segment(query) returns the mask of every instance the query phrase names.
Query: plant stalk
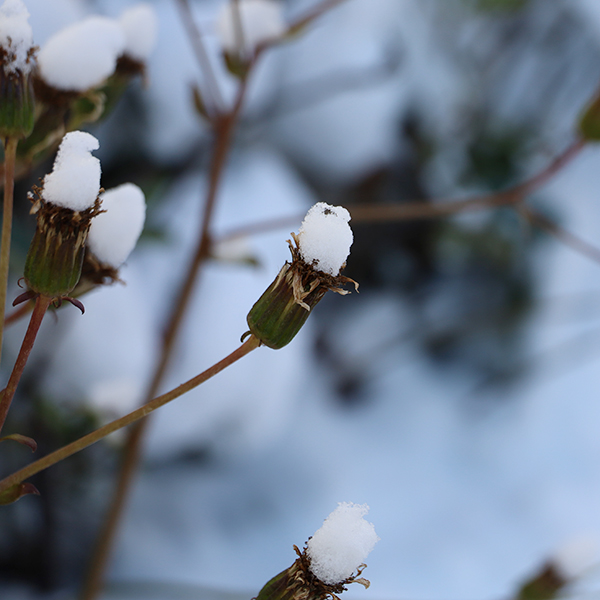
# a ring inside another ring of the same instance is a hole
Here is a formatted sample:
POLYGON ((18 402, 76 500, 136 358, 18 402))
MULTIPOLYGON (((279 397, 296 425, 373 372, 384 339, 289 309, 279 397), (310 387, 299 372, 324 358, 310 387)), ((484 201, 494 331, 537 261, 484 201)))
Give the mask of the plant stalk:
MULTIPOLYGON (((9 270, 11 239, 13 213, 14 181, 16 153, 18 138, 14 137, 9 137, 4 140, 4 193, 2 226, 0 246, 0 314, 2 317, 0 320, 0 357, 2 351, 4 324, 9 270)), ((3 422, 4 421, 0 421, 0 429, 3 422)))
POLYGON ((1 431, 7 417, 10 406, 33 346, 44 316, 52 300, 51 298, 41 295, 37 297, 28 328, 25 335, 16 361, 14 366, 6 388, 2 391, 0 401, 0 431, 1 431))
POLYGON ((146 404, 126 415, 90 433, 34 462, 0 481, 0 493, 76 453, 84 449, 116 431, 140 420, 147 416, 155 410, 188 392, 208 380, 258 347, 261 341, 251 335, 243 344, 226 357, 203 372, 168 392, 155 398, 146 404))

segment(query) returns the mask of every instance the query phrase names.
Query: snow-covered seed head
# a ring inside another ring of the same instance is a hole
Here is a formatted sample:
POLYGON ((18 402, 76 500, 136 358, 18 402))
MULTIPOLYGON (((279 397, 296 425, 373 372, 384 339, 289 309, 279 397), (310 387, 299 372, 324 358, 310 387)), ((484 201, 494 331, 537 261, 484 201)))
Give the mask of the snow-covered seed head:
POLYGON ((116 20, 98 16, 93 16, 72 25, 60 31, 50 38, 40 51, 38 58, 39 72, 42 79, 48 86, 63 91, 82 92, 100 85, 114 72, 118 58, 123 52, 126 46, 126 37, 122 27, 116 20))
POLYGON ((347 258, 352 240, 352 233, 348 224, 350 216, 346 209, 322 203, 318 203, 310 209, 297 235, 291 233, 294 244, 288 241, 292 257, 292 263, 285 263, 276 279, 253 306, 247 317, 250 332, 266 346, 278 349, 288 344, 296 335, 307 319, 310 311, 322 298, 328 290, 344 295, 350 293, 341 287, 346 283, 353 283, 357 291, 359 285, 354 281, 339 274, 347 258))
POLYGON ((304 262, 312 266, 315 270, 323 272, 336 277, 345 265, 353 240, 353 233, 349 226, 350 214, 345 208, 338 206, 332 206, 320 201, 309 210, 299 230, 297 241, 300 254, 304 262))
POLYGON ((125 261, 135 246, 144 226, 146 207, 144 194, 139 187, 131 183, 127 183, 100 194, 103 212, 93 219, 87 239, 88 247, 99 262, 117 270, 125 261))
POLYGON ((257 596, 257 600, 339 600, 338 595, 347 589, 346 585, 357 582, 368 589, 370 582, 360 576, 366 567, 363 561, 379 539, 374 530, 373 525, 365 521, 363 517, 368 511, 368 506, 349 503, 340 503, 337 509, 329 515, 324 524, 308 542, 303 552, 294 546, 298 558, 291 566, 274 577, 263 587, 257 596))
POLYGON ((90 152, 98 148, 98 140, 86 132, 75 131, 66 134, 59 148, 52 172, 44 177, 43 188, 34 188, 34 205, 31 211, 37 216, 37 227, 26 259, 24 277, 32 292, 54 298, 66 297, 79 282, 86 241, 91 222, 100 210, 100 163, 90 152))
POLYGON ((125 45, 122 53, 135 61, 146 62, 155 46, 158 28, 158 21, 156 13, 153 7, 146 3, 142 3, 132 7, 122 13, 118 21, 123 31, 125 38, 125 45))
POLYGON ((34 95, 30 74, 35 62, 35 51, 32 40, 32 31, 28 21, 29 14, 22 0, 5 0, 0 9, 0 137, 4 138, 13 137, 26 137, 31 133, 34 123, 34 95))
POLYGON ((379 539, 372 524, 363 519, 370 508, 366 505, 359 505, 345 502, 339 504, 337 508, 328 516, 323 525, 310 539, 307 544, 306 553, 310 559, 310 568, 312 572, 318 579, 327 584, 332 585, 345 581, 360 567, 379 539))
POLYGON ((281 1, 277 0, 225 0, 217 19, 217 30, 223 51, 227 57, 235 57, 243 62, 250 61, 259 46, 276 40, 284 36, 287 31, 287 26, 283 18, 281 1))
POLYGON ((5 0, 0 9, 0 57, 2 66, 5 72, 14 72, 18 70, 25 74, 29 73, 33 66, 32 55, 33 40, 32 35, 32 30, 28 22, 29 14, 22 0, 5 0))

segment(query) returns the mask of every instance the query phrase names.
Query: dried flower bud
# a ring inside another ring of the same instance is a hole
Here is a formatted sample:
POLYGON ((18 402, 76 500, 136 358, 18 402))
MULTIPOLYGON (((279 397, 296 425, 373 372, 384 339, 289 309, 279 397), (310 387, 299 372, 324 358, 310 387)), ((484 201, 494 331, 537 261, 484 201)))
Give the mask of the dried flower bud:
POLYGON ((45 177, 42 188, 34 187, 32 214, 37 214, 37 227, 26 259, 24 277, 30 289, 35 293, 54 298, 66 297, 79 282, 87 237, 92 218, 100 213, 100 163, 90 152, 98 148, 98 141, 88 133, 76 131, 65 135, 59 148, 52 172, 45 177))
POLYGON ((256 600, 323 600, 330 597, 335 598, 346 589, 349 583, 359 583, 368 589, 370 581, 360 577, 366 566, 363 561, 379 539, 375 532, 373 525, 365 521, 363 517, 369 509, 366 505, 357 505, 350 503, 340 503, 325 521, 323 526, 309 540, 303 552, 294 546, 298 558, 289 568, 272 578, 259 592, 256 600))
POLYGON ((247 322, 251 333, 265 345, 274 349, 282 348, 292 340, 306 321, 311 310, 322 298, 328 290, 344 295, 350 292, 340 287, 347 283, 353 283, 358 292, 358 283, 339 274, 345 265, 352 239, 352 233, 348 224, 350 216, 346 210, 341 207, 334 207, 321 202, 310 209, 301 227, 298 235, 292 234, 294 245, 288 240, 292 258, 292 263, 286 262, 275 280, 254 305, 247 316, 247 322))

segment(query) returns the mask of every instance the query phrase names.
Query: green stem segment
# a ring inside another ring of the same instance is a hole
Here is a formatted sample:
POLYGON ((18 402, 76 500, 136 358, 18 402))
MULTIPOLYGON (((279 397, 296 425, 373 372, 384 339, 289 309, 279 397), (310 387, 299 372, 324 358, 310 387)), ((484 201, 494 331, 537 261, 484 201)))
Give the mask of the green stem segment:
POLYGON ((236 350, 222 360, 203 372, 172 390, 158 397, 130 413, 53 452, 0 481, 0 494, 4 491, 49 467, 82 450, 116 431, 145 417, 158 408, 183 395, 209 379, 258 347, 260 343, 253 335, 236 350))
POLYGON ((29 325, 22 343, 21 347, 6 388, 3 391, 0 400, 0 431, 4 425, 10 406, 33 346, 44 316, 53 299, 45 296, 37 296, 36 303, 30 321, 29 325))
MULTIPOLYGON (((13 213, 14 179, 16 155, 16 151, 18 142, 18 137, 9 137, 4 140, 4 194, 2 228, 0 246, 0 315, 3 317, 0 320, 0 355, 1 357, 4 325, 4 318, 6 303, 9 268, 11 237, 13 213)), ((0 421, 0 429, 3 422, 4 421, 0 421)))

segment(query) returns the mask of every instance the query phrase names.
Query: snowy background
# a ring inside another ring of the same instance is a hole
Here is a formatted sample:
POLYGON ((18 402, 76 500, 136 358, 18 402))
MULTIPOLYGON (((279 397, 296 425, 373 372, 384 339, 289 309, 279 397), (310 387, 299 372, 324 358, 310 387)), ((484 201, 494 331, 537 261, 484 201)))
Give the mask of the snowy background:
MULTIPOLYGON (((369 590, 351 589, 347 596, 375 600, 478 600, 506 598, 551 555, 572 539, 593 540, 600 562, 600 266, 503 209, 437 222, 355 226, 355 243, 346 274, 362 283, 360 295, 326 297, 293 343, 278 352, 263 347, 200 388, 160 410, 152 422, 143 461, 114 555, 105 599, 252 598, 269 578, 292 563, 292 544, 302 545, 340 501, 366 503, 380 540, 368 560, 369 590)), ((511 184, 538 171, 573 139, 575 119, 600 82, 600 3, 594 0, 349 0, 316 22, 304 35, 267 53, 257 70, 219 196, 215 224, 217 234, 268 218, 291 217, 289 226, 243 240, 258 266, 213 260, 204 271, 164 391, 199 372, 237 347, 247 312, 288 257, 286 239, 312 204, 462 197, 511 184)), ((209 148, 207 130, 192 108, 190 84, 198 80, 198 69, 173 0, 155 0, 160 38, 148 66, 149 86, 134 85, 108 120, 90 131, 100 140, 104 187, 131 181, 145 188, 149 201, 148 233, 120 273, 126 282, 86 296, 84 317, 69 309, 47 320, 31 360, 37 366, 26 390, 63 411, 102 404, 116 395, 133 405, 140 399, 157 357, 162 324, 198 232, 209 148)), ((2 599, 67 598, 79 579, 110 492, 116 440, 82 458, 74 470, 48 470, 46 501, 28 497, 13 506, 0 546, 2 599), (14 550, 18 540, 31 554, 14 550)), ((600 245, 599 149, 590 146, 531 200, 533 206, 590 243, 600 245)), ((132 4, 121 0, 26 0, 37 45, 58 29, 91 13, 115 17, 132 4)), ((214 20, 220 1, 195 1, 196 19, 216 57, 214 20)), ((313 1, 286 1, 287 15, 299 15, 313 1)), ((15 349, 24 328, 18 325, 10 333, 15 349)), ((230 93, 234 83, 222 72, 222 85, 230 93)), ((592 579, 583 580, 583 591, 595 590, 592 579)))

